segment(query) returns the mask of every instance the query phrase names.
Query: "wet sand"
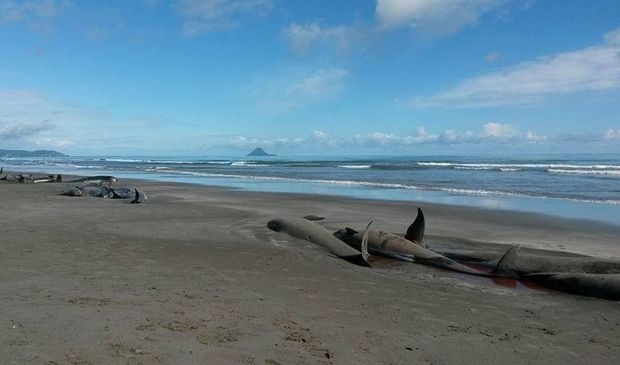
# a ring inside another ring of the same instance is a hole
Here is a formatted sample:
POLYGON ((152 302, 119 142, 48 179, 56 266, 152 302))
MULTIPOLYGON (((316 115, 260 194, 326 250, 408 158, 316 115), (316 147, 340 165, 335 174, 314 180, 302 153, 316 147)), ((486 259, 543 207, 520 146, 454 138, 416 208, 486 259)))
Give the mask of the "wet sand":
MULTIPOLYGON (((418 203, 364 200, 324 196, 249 192, 201 186, 124 180, 117 185, 136 185, 150 196, 145 204, 130 204, 126 201, 58 195, 68 184, 0 184, 1 219, 0 224, 0 364, 461 364, 465 363, 542 364, 620 364, 620 308, 618 302, 529 288, 511 281, 503 285, 426 266, 377 259, 373 268, 358 267, 330 256, 318 246, 266 229, 266 221, 277 216, 314 214, 327 217, 323 225, 336 229, 346 225, 361 229, 372 219, 376 228, 403 233, 415 215, 418 203)), ((620 258, 620 226, 520 213, 441 205, 423 204, 428 244, 438 247, 464 247, 494 255, 512 244, 610 258, 620 258)))

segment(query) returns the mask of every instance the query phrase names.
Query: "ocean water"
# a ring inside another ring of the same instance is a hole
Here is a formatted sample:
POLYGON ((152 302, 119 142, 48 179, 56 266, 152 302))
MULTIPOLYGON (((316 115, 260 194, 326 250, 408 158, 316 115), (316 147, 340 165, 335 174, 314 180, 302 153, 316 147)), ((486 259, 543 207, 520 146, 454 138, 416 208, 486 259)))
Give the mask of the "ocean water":
POLYGON ((104 157, 29 158, 1 159, 0 163, 7 169, 37 172, 85 175, 107 174, 123 178, 135 178, 233 187, 257 191, 297 192, 349 196, 360 198, 415 201, 451 204, 541 213, 572 218, 582 218, 620 225, 620 155, 534 155, 516 158, 471 157, 455 156, 406 156, 322 157, 249 157, 229 156, 207 157, 104 157))

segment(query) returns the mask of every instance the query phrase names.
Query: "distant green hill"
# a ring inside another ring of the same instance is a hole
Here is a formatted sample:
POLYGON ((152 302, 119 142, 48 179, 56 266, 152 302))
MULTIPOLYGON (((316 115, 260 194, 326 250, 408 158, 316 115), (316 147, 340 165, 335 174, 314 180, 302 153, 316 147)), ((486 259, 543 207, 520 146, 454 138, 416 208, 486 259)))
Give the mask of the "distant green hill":
POLYGON ((8 150, 0 149, 0 157, 8 158, 23 157, 67 157, 67 155, 55 151, 47 150, 38 150, 34 151, 18 150, 8 150))

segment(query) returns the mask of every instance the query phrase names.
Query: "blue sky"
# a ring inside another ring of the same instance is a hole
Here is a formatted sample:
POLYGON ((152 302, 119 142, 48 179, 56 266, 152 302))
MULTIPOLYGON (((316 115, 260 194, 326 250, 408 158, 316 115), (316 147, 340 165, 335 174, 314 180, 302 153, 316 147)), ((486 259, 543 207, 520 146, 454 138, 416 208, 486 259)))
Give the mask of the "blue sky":
POLYGON ((215 155, 244 153, 259 146, 279 154, 419 154, 620 153, 620 3, 614 0, 578 1, 490 0, 288 0, 212 0, 144 1, 0 0, 0 149, 52 149, 74 155, 215 155))

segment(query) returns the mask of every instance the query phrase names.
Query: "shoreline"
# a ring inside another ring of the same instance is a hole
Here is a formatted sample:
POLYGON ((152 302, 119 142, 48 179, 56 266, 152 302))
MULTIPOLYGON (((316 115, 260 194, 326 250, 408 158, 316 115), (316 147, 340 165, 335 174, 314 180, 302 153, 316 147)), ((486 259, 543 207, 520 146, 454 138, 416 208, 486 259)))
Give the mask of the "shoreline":
MULTIPOLYGON (((287 201, 299 200, 301 207, 312 207, 313 213, 294 209, 298 216, 313 214, 326 217, 325 224, 335 229, 347 225, 364 226, 370 219, 382 225, 380 229, 393 232, 403 233, 414 218, 418 207, 422 207, 427 217, 426 239, 443 247, 443 242, 469 241, 475 244, 519 245, 534 249, 549 250, 603 258, 620 258, 620 244, 616 241, 620 233, 620 225, 583 218, 571 218, 548 214, 505 209, 429 202, 381 199, 313 193, 258 191, 230 186, 208 185, 201 183, 160 181, 152 179, 131 178, 121 179, 116 186, 163 187, 167 186, 172 189, 185 187, 202 188, 220 195, 246 195, 269 206, 269 202, 280 199, 287 201), (340 210, 333 217, 321 213, 321 208, 316 207, 317 199, 321 204, 330 203, 326 212, 335 211, 334 205, 355 206, 356 212, 349 212, 349 219, 342 218, 340 210), (379 220, 371 213, 377 208, 394 210, 386 217, 379 220), (365 207, 370 213, 362 214, 365 207)), ((62 179, 83 177, 83 175, 67 175, 62 179)), ((69 183, 64 180, 61 184, 53 183, 49 185, 64 186, 69 183)))
MULTIPOLYGON (((379 260, 368 269, 334 258, 318 246, 267 229, 266 222, 273 217, 311 214, 327 216, 323 224, 330 229, 365 226, 371 218, 376 228, 402 233, 411 222, 419 204, 415 202, 376 201, 312 195, 249 192, 225 188, 124 179, 114 184, 138 187, 150 197, 144 204, 129 204, 124 200, 62 196, 66 183, 24 184, 0 183, 0 199, 5 213, 0 225, 3 234, 0 249, 0 310, 3 314, 5 330, 0 332, 0 362, 26 364, 198 364, 318 364, 437 363, 448 364, 501 362, 510 365, 525 363, 615 363, 620 361, 620 349, 615 341, 620 318, 617 302, 493 282, 417 264, 379 260)), ((460 245, 496 256, 509 244, 520 242, 533 247, 569 251, 575 247, 592 254, 618 256, 617 229, 586 222, 551 218, 538 215, 424 204, 428 244, 460 245)))
MULTIPOLYGON (((529 168, 539 166, 556 166, 557 161, 537 162, 533 165, 527 163, 527 159, 520 162, 523 172, 492 173, 482 180, 467 170, 434 169, 421 171, 411 176, 411 170, 399 178, 389 177, 390 170, 384 179, 379 169, 369 175, 349 172, 360 169, 342 169, 338 161, 325 162, 328 170, 316 170, 306 167, 289 170, 278 165, 262 165, 260 159, 247 164, 243 157, 230 157, 223 162, 231 164, 232 168, 222 167, 221 161, 168 158, 161 160, 139 157, 128 159, 84 157, 73 162, 58 162, 58 166, 47 164, 13 165, 13 167, 41 171, 52 169, 75 174, 112 174, 121 178, 136 178, 154 181, 199 183, 204 185, 237 187, 253 191, 310 192, 319 194, 403 201, 423 201, 432 203, 511 210, 546 214, 569 218, 588 219, 620 226, 620 202, 613 193, 613 180, 601 178, 590 181, 577 175, 566 174, 557 182, 553 176, 540 175, 529 168), (532 182, 539 181, 544 185, 554 181, 546 190, 539 188, 527 188, 538 184, 523 182, 528 175, 532 182), (260 173, 254 165, 265 166, 266 171, 260 173), (497 180, 492 184, 484 183, 487 178, 497 180), (332 167, 335 175, 324 175, 332 167), (562 193, 553 193, 557 186, 562 193), (579 176, 580 181, 570 181, 579 176), (569 186, 573 193, 566 193, 569 186), (563 186, 564 183, 579 184, 563 186)), ((565 167, 576 168, 586 162, 567 159, 565 167)), ((464 159, 464 165, 477 165, 477 158, 464 159)), ((460 164, 454 162, 425 162, 431 165, 460 164)), ((411 164, 426 164, 412 157, 406 161, 411 164)), ((496 163, 510 164, 514 161, 489 161, 491 167, 496 163)), ((588 164, 583 168, 598 168, 588 160, 588 164)), ((376 159, 375 163, 382 164, 381 159, 376 159)))
MULTIPOLYGON (((592 202, 562 198, 557 198, 525 196, 497 196, 471 195, 430 190, 414 190, 368 188, 364 186, 348 186, 324 184, 319 182, 279 183, 274 182, 241 178, 207 177, 178 175, 139 173, 131 173, 119 171, 98 170, 80 172, 89 172, 89 175, 106 175, 111 173, 123 180, 141 180, 147 182, 174 183, 235 189, 252 192, 292 194, 307 194, 367 200, 402 202, 408 202, 417 201, 421 204, 453 206, 478 209, 486 209, 496 211, 509 211, 517 213, 536 214, 562 219, 586 220, 594 224, 604 224, 620 227, 620 221, 617 217, 620 213, 620 205, 598 202, 592 202)), ((35 174, 47 175, 48 172, 34 171, 35 174)), ((83 176, 76 174, 72 171, 71 176, 83 176)))

